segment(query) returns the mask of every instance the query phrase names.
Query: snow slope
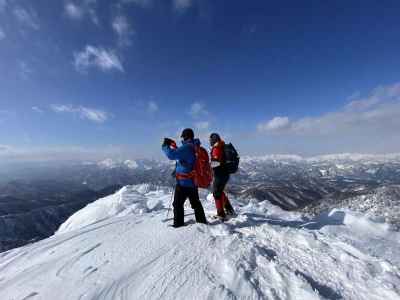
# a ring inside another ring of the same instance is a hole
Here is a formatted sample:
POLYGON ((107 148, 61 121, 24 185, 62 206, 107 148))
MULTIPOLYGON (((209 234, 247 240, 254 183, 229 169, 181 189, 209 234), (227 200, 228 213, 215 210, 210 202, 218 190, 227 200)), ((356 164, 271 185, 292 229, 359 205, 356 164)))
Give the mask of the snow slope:
MULTIPOLYGON (((313 220, 305 220, 300 214, 283 211, 267 202, 249 201, 244 204, 232 201, 240 215, 224 224, 215 222, 208 225, 194 224, 192 211, 188 207, 186 219, 192 225, 177 229, 166 226, 172 221, 163 222, 171 196, 167 190, 142 185, 126 187, 112 196, 101 199, 78 212, 62 225, 56 235, 36 243, 0 254, 0 299, 157 299, 395 299, 400 299, 400 233, 390 231, 385 223, 374 223, 362 215, 342 210, 334 210, 313 220)), ((213 205, 204 192, 201 196, 207 213, 214 213, 213 205)))

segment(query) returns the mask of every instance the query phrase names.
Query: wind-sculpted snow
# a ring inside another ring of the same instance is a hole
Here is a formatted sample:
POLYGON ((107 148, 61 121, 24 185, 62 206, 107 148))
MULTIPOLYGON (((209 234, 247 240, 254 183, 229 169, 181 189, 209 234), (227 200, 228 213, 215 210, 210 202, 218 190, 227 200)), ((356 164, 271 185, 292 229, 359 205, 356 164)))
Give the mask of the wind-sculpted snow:
POLYGON ((371 218, 382 220, 393 225, 393 228, 400 229, 400 185, 390 185, 372 189, 362 187, 358 190, 354 191, 353 195, 349 194, 345 197, 341 197, 336 194, 332 194, 309 206, 304 208, 304 211, 316 215, 321 214, 321 212, 328 211, 334 208, 347 208, 352 210, 361 212, 367 215, 371 218))
POLYGON ((126 186, 114 194, 98 200, 89 204, 83 209, 72 215, 67 221, 62 224, 57 232, 59 234, 86 226, 114 216, 122 216, 130 214, 141 214, 162 209, 164 204, 168 199, 168 195, 166 195, 165 190, 155 188, 148 184, 141 184, 143 185, 130 186, 126 186))
MULTIPOLYGON (((0 254, 0 299, 69 299, 299 299, 400 299, 400 234, 389 230, 385 223, 375 223, 362 215, 346 210, 334 210, 310 220, 295 212, 286 212, 266 201, 250 200, 244 202, 232 201, 240 215, 223 224, 213 221, 208 226, 194 223, 192 211, 186 210, 186 220, 190 226, 173 229, 164 221, 171 194, 165 189, 156 189, 143 186, 129 186, 117 192, 114 196, 103 198, 81 210, 67 221, 57 235, 28 246, 0 254)), ((203 192, 201 197, 208 215, 214 212, 212 197, 203 192)))

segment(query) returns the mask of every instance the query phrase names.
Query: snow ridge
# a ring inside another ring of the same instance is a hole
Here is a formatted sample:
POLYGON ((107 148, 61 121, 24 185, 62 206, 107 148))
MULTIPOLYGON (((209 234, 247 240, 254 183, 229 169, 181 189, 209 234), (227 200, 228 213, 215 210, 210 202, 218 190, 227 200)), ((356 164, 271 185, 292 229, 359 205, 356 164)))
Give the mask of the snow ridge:
POLYGON ((78 229, 97 222, 113 217, 118 217, 128 215, 130 214, 139 215, 163 208, 162 202, 166 200, 165 189, 156 190, 149 184, 140 184, 142 185, 128 186, 124 187, 114 194, 100 199, 94 202, 89 204, 83 209, 75 213, 62 224, 56 234, 61 234, 73 230, 78 229))
MULTIPOLYGON (((27 246, 0 254, 0 299, 142 299, 366 299, 400 299, 400 233, 390 231, 386 223, 375 223, 363 215, 347 210, 333 210, 314 219, 306 219, 298 213, 284 211, 266 201, 260 202, 253 199, 243 202, 231 199, 239 215, 223 224, 214 221, 210 225, 194 224, 192 210, 188 209, 186 219, 190 225, 179 229, 170 228, 164 221, 171 196, 167 188, 158 188, 141 185, 124 187, 114 195, 100 199, 75 214, 63 225, 55 236, 27 246)), ((203 191, 201 196, 207 215, 214 213, 213 202, 205 200, 208 192, 203 191)))

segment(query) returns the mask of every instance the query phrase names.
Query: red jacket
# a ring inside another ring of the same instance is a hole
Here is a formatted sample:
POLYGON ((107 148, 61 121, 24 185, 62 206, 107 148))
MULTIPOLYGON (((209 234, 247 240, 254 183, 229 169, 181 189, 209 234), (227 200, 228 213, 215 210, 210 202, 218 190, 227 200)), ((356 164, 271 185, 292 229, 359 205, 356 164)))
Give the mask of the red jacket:
POLYGON ((219 167, 224 161, 224 146, 225 144, 223 140, 221 140, 214 145, 211 150, 211 166, 214 168, 219 167))

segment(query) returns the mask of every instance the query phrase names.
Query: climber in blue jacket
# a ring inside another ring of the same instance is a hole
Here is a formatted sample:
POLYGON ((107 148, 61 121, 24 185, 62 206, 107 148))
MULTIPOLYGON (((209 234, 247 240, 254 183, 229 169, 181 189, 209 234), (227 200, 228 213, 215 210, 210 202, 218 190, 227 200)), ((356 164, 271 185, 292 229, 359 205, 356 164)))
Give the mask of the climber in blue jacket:
POLYGON ((174 222, 173 227, 177 228, 178 227, 184 226, 184 204, 187 198, 189 198, 190 203, 195 212, 196 222, 207 224, 207 222, 202 204, 199 199, 198 189, 190 175, 193 170, 195 164, 196 158, 194 147, 196 145, 200 145, 200 141, 198 139, 194 139, 194 133, 192 129, 188 128, 183 131, 181 136, 182 140, 182 146, 178 147, 172 139, 165 138, 161 148, 168 158, 168 159, 177 161, 175 170, 176 178, 176 183, 173 206, 174 208, 174 222))

